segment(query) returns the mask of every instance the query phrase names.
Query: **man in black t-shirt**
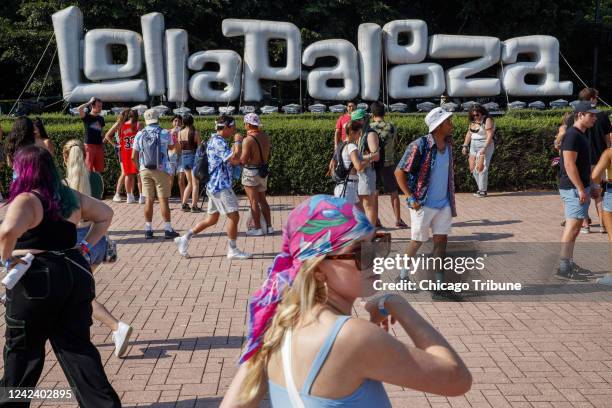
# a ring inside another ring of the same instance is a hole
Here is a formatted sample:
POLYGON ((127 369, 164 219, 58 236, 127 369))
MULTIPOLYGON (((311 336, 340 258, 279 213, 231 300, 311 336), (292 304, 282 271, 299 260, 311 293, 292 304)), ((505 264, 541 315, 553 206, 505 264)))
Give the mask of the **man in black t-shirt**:
POLYGON ((589 140, 586 135, 587 129, 592 128, 597 120, 596 114, 599 112, 593 108, 589 102, 582 101, 574 107, 574 125, 567 130, 561 144, 560 177, 559 189, 561 198, 564 204, 565 220, 565 226, 562 237, 560 266, 557 272, 557 277, 564 279, 579 280, 587 280, 590 272, 577 266, 573 261, 573 248, 583 222, 588 216, 588 210, 590 202, 590 191, 591 173, 589 140))
POLYGON ((84 124, 84 142, 86 154, 86 166, 91 171, 95 171, 100 173, 104 171, 103 129, 105 125, 104 119, 101 115, 102 105, 102 101, 98 98, 92 97, 88 102, 78 107, 79 114, 84 124), (84 111, 89 107, 89 112, 84 111))
MULTIPOLYGON (((610 146, 610 139, 612 136, 612 127, 608 115, 604 112, 599 112, 596 114, 597 120, 594 126, 586 130, 586 136, 589 143, 591 170, 596 165, 604 151, 610 146)), ((598 99, 598 91, 593 88, 583 88, 579 94, 579 100, 589 102, 593 108, 596 106, 598 99)), ((592 200, 595 204, 598 216, 601 224, 602 232, 605 232, 602 220, 602 194, 598 194, 596 199, 592 200)), ((560 130, 562 132, 573 126, 574 120, 574 116, 568 116, 560 130)), ((590 230, 588 219, 585 219, 582 227, 581 232, 589 234, 590 230)), ((599 190, 601 185, 592 183, 591 188, 599 190)))

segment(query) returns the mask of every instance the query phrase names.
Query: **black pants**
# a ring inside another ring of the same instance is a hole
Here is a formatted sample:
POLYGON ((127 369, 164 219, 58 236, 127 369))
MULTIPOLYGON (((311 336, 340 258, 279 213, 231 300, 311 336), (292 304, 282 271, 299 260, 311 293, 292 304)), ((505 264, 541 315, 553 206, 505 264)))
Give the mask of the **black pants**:
MULTIPOLYGON (((89 265, 77 251, 71 250, 64 253, 47 253, 36 255, 31 267, 12 290, 7 290, 6 313, 6 341, 4 349, 4 375, 0 383, 1 387, 35 387, 41 374, 45 358, 45 344, 48 339, 72 388, 81 407, 121 407, 118 396, 110 384, 104 371, 100 355, 90 340, 90 331, 92 311, 91 301, 95 298, 95 286, 89 265)), ((29 403, 8 402, 6 395, 0 395, 0 407, 28 407, 29 403)))

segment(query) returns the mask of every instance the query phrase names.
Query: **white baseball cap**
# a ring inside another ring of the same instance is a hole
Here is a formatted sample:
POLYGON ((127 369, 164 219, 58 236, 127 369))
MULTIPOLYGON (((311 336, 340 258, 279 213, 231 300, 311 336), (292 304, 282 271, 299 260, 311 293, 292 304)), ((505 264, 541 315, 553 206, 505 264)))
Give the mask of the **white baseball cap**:
POLYGON ((158 123, 159 113, 156 109, 149 109, 145 111, 143 117, 144 115, 145 124, 148 125, 154 123, 158 123))
POLYGON ((449 112, 440 107, 436 107, 427 114, 425 118, 425 122, 428 127, 429 134, 431 133, 439 126, 448 118, 452 116, 452 112, 449 112))

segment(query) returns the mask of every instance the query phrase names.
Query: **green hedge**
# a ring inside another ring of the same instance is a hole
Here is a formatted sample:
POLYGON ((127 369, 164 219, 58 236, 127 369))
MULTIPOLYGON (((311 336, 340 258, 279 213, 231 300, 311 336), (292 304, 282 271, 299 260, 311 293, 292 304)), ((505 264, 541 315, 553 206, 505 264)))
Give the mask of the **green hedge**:
MULTIPOLYGON (((262 116, 263 128, 271 136, 273 148, 270 164, 271 174, 269 182, 270 194, 309 194, 332 191, 333 185, 326 175, 328 163, 333 151, 333 137, 336 114, 323 114, 283 115, 262 116)), ((496 118, 496 127, 502 141, 496 148, 493 156, 489 180, 490 190, 551 189, 557 184, 554 170, 549 164, 556 153, 552 148, 552 142, 560 123, 563 110, 542 112, 518 111, 496 118)), ((83 127, 78 117, 56 114, 42 116, 48 132, 52 137, 57 149, 56 157, 61 161, 61 148, 67 139, 83 137, 83 127)), ((398 128, 397 161, 410 141, 426 133, 423 114, 389 114, 388 119, 394 122, 398 128)), ((467 159, 460 154, 460 149, 455 147, 456 177, 457 191, 473 191, 477 188, 468 170, 467 159)), ((107 169, 104 176, 107 193, 112 192, 119 172, 117 158, 111 146, 106 145, 107 169)), ((455 118, 454 142, 456 147, 462 145, 467 127, 467 117, 459 113, 455 118)), ((196 117, 196 127, 206 136, 213 127, 213 117, 196 117)), ((10 181, 10 170, 3 166, 0 175, 4 190, 10 181)), ((11 124, 11 118, 3 117, 0 122, 6 134, 11 124)), ((170 118, 164 118, 161 124, 169 128, 170 118)), ((112 116, 107 118, 107 130, 114 120, 112 116)))

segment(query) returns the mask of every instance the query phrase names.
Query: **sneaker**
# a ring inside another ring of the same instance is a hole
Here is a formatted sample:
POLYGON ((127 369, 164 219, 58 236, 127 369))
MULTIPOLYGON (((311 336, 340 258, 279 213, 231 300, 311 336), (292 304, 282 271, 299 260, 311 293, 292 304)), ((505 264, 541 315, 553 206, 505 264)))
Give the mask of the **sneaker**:
POLYGON ((127 196, 126 203, 128 204, 132 204, 136 202, 135 198, 133 194, 128 194, 127 196))
POLYGON ((153 230, 145 230, 145 239, 153 239, 154 235, 153 234, 153 230))
POLYGON ((125 353, 127 349, 129 339, 132 332, 132 327, 124 322, 119 322, 117 330, 112 332, 112 338, 115 345, 115 357, 122 357, 125 353))
POLYGON ((250 259, 253 255, 242 251, 237 248, 228 248, 227 257, 229 259, 250 259))
POLYGON ((476 191, 478 192, 473 193, 473 196, 476 197, 480 197, 480 191, 476 191))
POLYGON ((181 210, 185 212, 189 212, 191 211, 191 207, 187 204, 186 203, 181 205, 181 210))
POLYGON ((202 211, 201 207, 193 206, 190 208, 190 212, 193 213, 201 213, 202 211))
POLYGON ((590 232, 590 227, 588 226, 584 227, 581 227, 580 232, 582 234, 589 234, 590 232))
POLYGON ((184 257, 188 258, 188 250, 189 240, 185 237, 187 236, 183 236, 179 237, 176 237, 174 240, 175 244, 177 244, 179 254, 184 257))
POLYGON ((572 263, 572 270, 576 273, 580 275, 584 275, 588 277, 592 277, 593 276, 593 272, 587 269, 581 267, 574 263, 572 263))
POLYGON ((119 203, 123 201, 121 195, 117 194, 115 194, 112 200, 113 202, 117 202, 119 203))
POLYGON ((605 285, 609 285, 612 286, 612 275, 610 274, 600 278, 596 281, 596 283, 605 285))
POLYGON ((142 195, 140 195, 139 198, 138 202, 140 203, 138 204, 145 204, 146 200, 146 197, 142 195))
POLYGON ((582 274, 578 274, 576 270, 572 269, 568 271, 562 271, 561 268, 558 268, 556 274, 557 279, 572 281, 588 281, 588 277, 587 276, 582 274))
POLYGON ((399 221, 397 221, 395 225, 397 229, 398 228, 404 229, 408 228, 408 226, 401 218, 399 221))
POLYGON ((260 227, 259 229, 255 229, 247 230, 246 233, 247 236, 263 236, 264 234, 263 230, 260 227))
POLYGON ((448 301, 461 302, 463 301, 463 297, 458 293, 450 290, 445 290, 443 291, 433 291, 431 296, 432 300, 441 301, 448 301))
POLYGON ((165 230, 164 233, 164 238, 167 239, 173 239, 181 235, 172 229, 170 230, 165 230))
POLYGON ((478 193, 478 197, 483 198, 487 197, 487 192, 485 191, 479 191, 478 193))
POLYGON ((273 235, 275 232, 274 228, 270 226, 271 227, 267 227, 266 232, 267 235, 273 235))

